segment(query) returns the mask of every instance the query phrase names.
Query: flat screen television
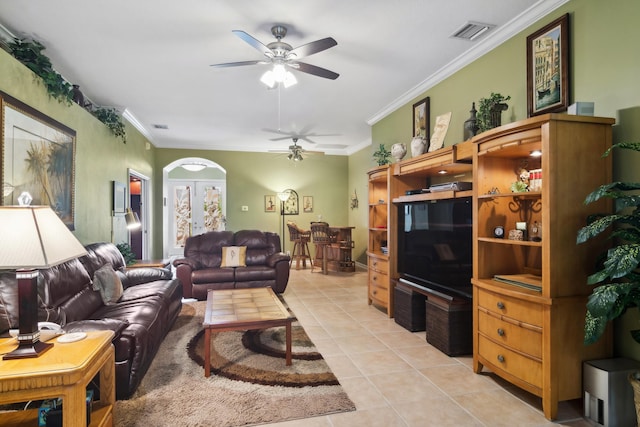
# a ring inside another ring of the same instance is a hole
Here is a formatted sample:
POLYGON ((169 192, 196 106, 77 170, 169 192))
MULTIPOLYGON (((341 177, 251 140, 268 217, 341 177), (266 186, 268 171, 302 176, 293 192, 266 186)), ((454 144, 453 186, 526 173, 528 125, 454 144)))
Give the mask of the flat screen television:
POLYGON ((447 199, 402 203, 398 205, 398 271, 403 281, 452 296, 472 298, 472 205, 471 196, 462 198, 447 199))

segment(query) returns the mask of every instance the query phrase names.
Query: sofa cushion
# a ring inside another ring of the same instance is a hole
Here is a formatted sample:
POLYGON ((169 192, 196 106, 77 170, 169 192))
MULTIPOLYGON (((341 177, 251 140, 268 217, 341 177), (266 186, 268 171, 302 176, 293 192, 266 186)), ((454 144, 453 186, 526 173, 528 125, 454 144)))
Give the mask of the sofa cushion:
POLYGON ((245 268, 236 270, 236 282, 263 281, 272 280, 276 280, 276 269, 264 265, 262 266, 252 266, 245 268))
POLYGON ((42 280, 42 292, 41 296, 46 307, 57 307, 62 305, 68 300, 84 289, 90 286, 91 282, 91 277, 81 262, 77 258, 45 270, 41 270, 42 280))
POLYGON ((105 305, 111 305, 117 303, 123 294, 123 285, 119 277, 110 264, 106 264, 94 272, 92 288, 94 290, 99 292, 105 305))
POLYGON ((80 261, 84 266, 91 278, 93 276, 96 270, 108 263, 117 271, 125 271, 125 259, 117 248, 115 244, 100 242, 86 245, 87 255, 80 258, 80 261))
POLYGON ((207 269, 197 270, 192 272, 191 276, 191 280, 193 284, 202 284, 224 282, 235 282, 235 275, 234 268, 209 268, 207 269))
POLYGON ((243 230, 236 232, 234 237, 236 246, 247 246, 246 257, 246 266, 261 265, 265 265, 267 261, 268 256, 276 252, 279 252, 280 248, 275 245, 273 240, 269 236, 271 233, 258 230, 243 230))
POLYGON ((222 256, 221 267, 246 267, 246 246, 229 246, 222 248, 222 256))
POLYGON ((213 231, 198 235, 189 237, 185 243, 184 254, 185 258, 192 258, 203 268, 219 268, 222 260, 222 248, 226 246, 234 246, 234 233, 231 231, 213 231))

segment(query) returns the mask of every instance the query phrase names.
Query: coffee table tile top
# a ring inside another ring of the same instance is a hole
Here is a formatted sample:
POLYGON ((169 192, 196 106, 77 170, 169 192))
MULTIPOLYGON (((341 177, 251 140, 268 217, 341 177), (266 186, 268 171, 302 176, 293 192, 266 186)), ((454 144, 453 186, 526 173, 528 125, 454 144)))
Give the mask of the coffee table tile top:
POLYGON ((204 321, 204 325, 213 325, 228 324, 269 320, 274 320, 291 318, 292 316, 269 287, 257 288, 222 290, 209 291, 213 293, 207 300, 207 308, 204 321))

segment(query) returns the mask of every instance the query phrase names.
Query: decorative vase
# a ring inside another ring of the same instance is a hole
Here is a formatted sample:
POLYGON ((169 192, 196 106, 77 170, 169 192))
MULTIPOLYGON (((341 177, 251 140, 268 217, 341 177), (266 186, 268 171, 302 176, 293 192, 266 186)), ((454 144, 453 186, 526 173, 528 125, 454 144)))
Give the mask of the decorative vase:
POLYGON ((508 105, 504 103, 498 103, 491 107, 490 112, 490 128, 492 129, 501 126, 501 117, 502 111, 506 111, 508 109, 508 105))
POLYGON ((475 107, 475 102, 472 103, 472 108, 470 111, 470 118, 464 122, 464 132, 463 134, 464 140, 468 140, 474 136, 478 130, 477 119, 477 111, 475 107))
POLYGON ((84 96, 82 92, 80 90, 79 85, 73 84, 72 95, 72 97, 73 101, 82 107, 84 107, 84 96))
POLYGON ((391 150, 391 155, 398 161, 402 160, 406 154, 407 150, 405 144, 401 143, 397 143, 392 145, 391 150))
POLYGON ((411 144, 411 151, 412 157, 415 157, 420 155, 424 153, 427 149, 427 141, 421 137, 420 136, 416 136, 412 139, 411 144))

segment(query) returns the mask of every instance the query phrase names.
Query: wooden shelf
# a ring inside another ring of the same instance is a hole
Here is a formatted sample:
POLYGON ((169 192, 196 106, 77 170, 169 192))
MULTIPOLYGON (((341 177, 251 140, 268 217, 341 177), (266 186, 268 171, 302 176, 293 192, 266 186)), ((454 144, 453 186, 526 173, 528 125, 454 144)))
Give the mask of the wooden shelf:
POLYGON ((401 203, 422 201, 437 200, 459 198, 466 197, 470 197, 474 194, 472 190, 466 190, 464 191, 442 191, 400 196, 393 199, 393 203, 401 203))

